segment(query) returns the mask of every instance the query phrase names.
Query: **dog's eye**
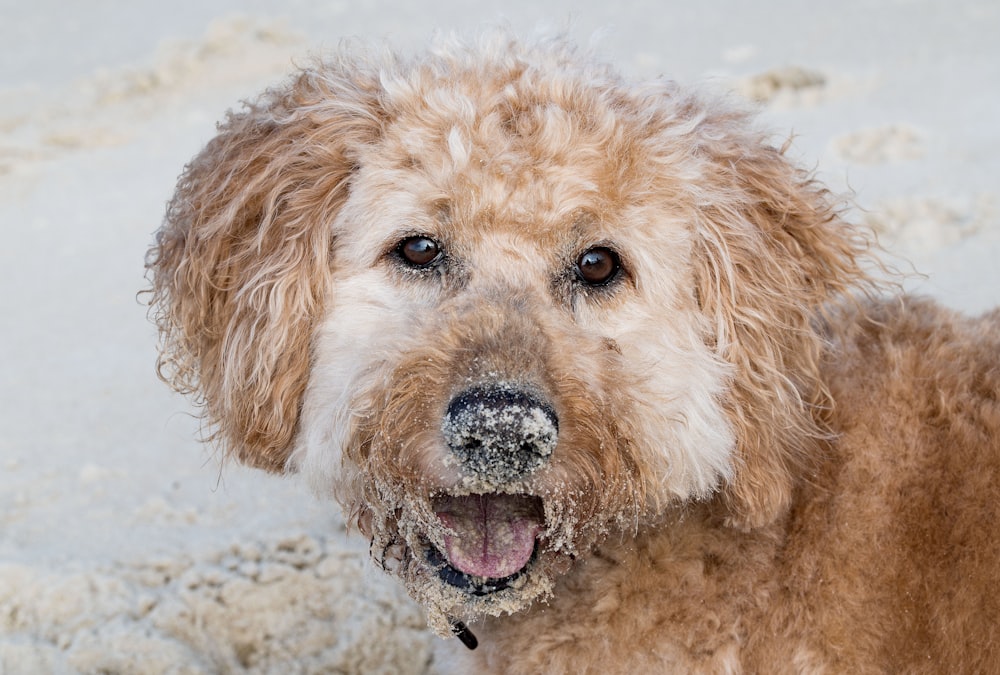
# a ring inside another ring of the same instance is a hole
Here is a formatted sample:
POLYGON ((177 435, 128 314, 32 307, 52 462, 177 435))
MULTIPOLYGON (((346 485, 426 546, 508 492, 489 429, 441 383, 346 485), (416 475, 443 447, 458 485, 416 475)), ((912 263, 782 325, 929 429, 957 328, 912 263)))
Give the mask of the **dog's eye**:
POLYGON ((620 259, 617 253, 606 247, 594 247, 584 252, 576 261, 576 273, 580 280, 588 285, 599 286, 607 284, 616 277, 620 269, 620 259))
POLYGON ((424 236, 413 236, 405 239, 397 246, 396 252, 400 260, 405 264, 414 268, 426 268, 439 261, 443 254, 440 245, 431 238, 424 236))

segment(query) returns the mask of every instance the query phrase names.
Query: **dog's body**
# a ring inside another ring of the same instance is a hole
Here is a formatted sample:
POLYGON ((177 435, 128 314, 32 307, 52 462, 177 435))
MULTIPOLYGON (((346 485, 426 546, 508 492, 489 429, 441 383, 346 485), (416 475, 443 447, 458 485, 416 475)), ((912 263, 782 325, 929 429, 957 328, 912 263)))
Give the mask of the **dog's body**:
POLYGON ((524 48, 503 38, 475 49, 452 45, 414 63, 346 57, 308 70, 231 117, 183 176, 149 261, 163 343, 162 372, 179 389, 198 392, 224 446, 246 463, 274 471, 301 470, 319 493, 335 495, 371 542, 375 561, 400 577, 439 633, 475 631, 483 646, 472 655, 499 671, 746 672, 981 671, 1000 661, 997 545, 993 536, 1000 455, 1000 317, 973 322, 912 297, 873 301, 876 286, 863 269, 864 234, 843 222, 825 190, 789 163, 733 105, 692 95, 667 82, 633 85, 560 44, 524 48))
POLYGON ((536 606, 521 615, 492 620, 478 634, 488 663, 496 672, 667 672, 988 673, 1000 669, 1000 601, 995 593, 1000 545, 995 533, 998 505, 1000 393, 1000 312, 975 323, 926 302, 898 301, 868 309, 867 316, 842 316, 844 335, 827 353, 822 370, 837 404, 831 425, 838 435, 799 484, 789 514, 768 526, 741 533, 725 525, 716 504, 683 508, 633 534, 610 538, 557 583, 552 602, 536 606))

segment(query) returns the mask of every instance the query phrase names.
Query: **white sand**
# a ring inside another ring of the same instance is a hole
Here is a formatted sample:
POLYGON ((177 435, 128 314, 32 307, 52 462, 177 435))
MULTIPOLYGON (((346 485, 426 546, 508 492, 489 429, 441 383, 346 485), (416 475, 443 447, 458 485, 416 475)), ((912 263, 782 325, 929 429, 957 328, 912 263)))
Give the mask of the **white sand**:
POLYGON ((781 136, 796 133, 795 153, 839 191, 849 186, 886 242, 928 276, 912 283, 956 307, 975 312, 1000 302, 1000 9, 993 0, 812 3, 652 3, 548 2, 510 0, 496 12, 457 2, 217 2, 183 4, 117 0, 94 3, 0 1, 0 226, 0 389, 0 673, 424 672, 437 670, 420 613, 392 582, 372 570, 361 537, 347 537, 337 508, 316 502, 295 479, 278 479, 230 465, 221 472, 210 450, 196 444, 197 422, 153 374, 155 334, 134 294, 143 287, 143 257, 180 169, 208 138, 224 110, 283 75, 306 52, 354 35, 414 49, 436 29, 464 29, 505 19, 521 31, 571 22, 571 33, 582 41, 606 27, 601 50, 629 73, 733 87, 763 101, 765 117, 781 136))

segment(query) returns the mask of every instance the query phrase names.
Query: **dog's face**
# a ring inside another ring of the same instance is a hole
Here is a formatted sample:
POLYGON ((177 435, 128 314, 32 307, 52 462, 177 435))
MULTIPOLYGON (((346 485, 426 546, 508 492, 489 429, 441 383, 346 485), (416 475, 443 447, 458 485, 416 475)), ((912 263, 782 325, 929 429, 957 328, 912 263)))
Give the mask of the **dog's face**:
POLYGON ((692 274, 692 233, 682 204, 648 177, 642 167, 661 160, 629 121, 592 93, 585 103, 551 97, 524 102, 537 92, 505 91, 476 81, 435 81, 394 101, 401 111, 379 142, 364 150, 346 202, 332 224, 334 247, 330 299, 316 337, 298 450, 292 461, 321 490, 336 487, 342 500, 356 505, 379 546, 403 556, 405 574, 430 580, 455 601, 498 608, 500 598, 528 597, 557 557, 576 555, 580 545, 614 522, 633 525, 650 503, 708 495, 730 471, 734 437, 720 403, 730 368, 709 345, 709 328, 698 308, 692 274), (435 88, 446 88, 433 109, 426 102, 435 88))
POLYGON ((514 611, 551 589, 551 580, 609 530, 630 532, 669 506, 720 495, 734 524, 746 527, 773 519, 787 501, 796 454, 819 430, 808 406, 822 401, 822 388, 813 379, 818 342, 809 324, 824 298, 852 283, 857 247, 816 189, 726 106, 717 110, 667 83, 633 88, 605 69, 582 64, 567 49, 506 47, 477 50, 457 49, 415 65, 347 63, 309 71, 230 121, 185 175, 151 259, 167 365, 179 387, 199 389, 223 439, 243 460, 267 468, 301 470, 317 491, 337 496, 371 540, 375 560, 399 575, 441 628, 448 617, 514 611))

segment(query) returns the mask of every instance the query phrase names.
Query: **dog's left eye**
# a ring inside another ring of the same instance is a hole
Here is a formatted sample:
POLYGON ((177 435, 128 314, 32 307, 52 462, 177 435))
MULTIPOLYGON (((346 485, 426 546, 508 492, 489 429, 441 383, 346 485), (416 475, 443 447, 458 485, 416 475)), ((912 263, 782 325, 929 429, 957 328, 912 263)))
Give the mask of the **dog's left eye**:
POLYGON ((593 286, 600 286, 610 283, 617 275, 621 266, 621 262, 617 253, 608 247, 594 247, 584 252, 576 261, 576 274, 585 284, 593 286))
POLYGON ((396 254, 403 263, 413 268, 419 269, 429 267, 440 260, 443 254, 441 247, 435 240, 425 236, 413 236, 405 239, 399 243, 396 249, 396 254))

